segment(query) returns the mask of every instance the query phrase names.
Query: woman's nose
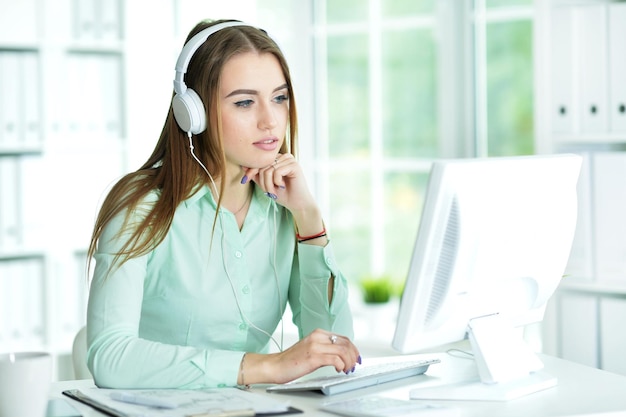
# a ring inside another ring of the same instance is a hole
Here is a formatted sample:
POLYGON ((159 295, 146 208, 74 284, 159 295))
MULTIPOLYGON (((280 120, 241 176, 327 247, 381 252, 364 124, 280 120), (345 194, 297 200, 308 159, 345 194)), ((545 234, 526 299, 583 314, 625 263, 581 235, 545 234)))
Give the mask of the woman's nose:
POLYGON ((272 129, 277 126, 277 120, 276 115, 270 105, 261 106, 259 113, 258 123, 258 127, 263 130, 272 129))

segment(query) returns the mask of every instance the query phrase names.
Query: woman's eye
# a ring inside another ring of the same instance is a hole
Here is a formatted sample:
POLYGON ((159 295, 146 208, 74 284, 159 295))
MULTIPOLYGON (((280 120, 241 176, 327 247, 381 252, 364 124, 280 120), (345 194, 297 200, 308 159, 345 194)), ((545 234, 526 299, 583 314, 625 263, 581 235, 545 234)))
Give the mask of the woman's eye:
POLYGON ((274 101, 280 104, 288 100, 288 97, 285 93, 274 98, 274 101))
POLYGON ((251 106, 253 102, 252 100, 243 100, 235 102, 235 105, 238 107, 246 108, 251 106))

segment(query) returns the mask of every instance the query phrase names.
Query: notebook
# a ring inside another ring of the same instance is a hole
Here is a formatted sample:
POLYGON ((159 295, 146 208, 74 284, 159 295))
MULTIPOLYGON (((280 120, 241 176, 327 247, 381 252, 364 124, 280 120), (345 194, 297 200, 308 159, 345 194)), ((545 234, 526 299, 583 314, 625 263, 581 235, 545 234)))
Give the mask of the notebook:
POLYGON ((441 362, 439 359, 413 359, 409 361, 397 361, 358 366, 356 371, 347 375, 343 374, 336 374, 325 376, 320 376, 309 378, 305 377, 289 383, 270 386, 266 391, 273 392, 318 391, 326 395, 331 395, 384 383, 425 373, 430 365, 441 362))
POLYGON ((302 411, 290 406, 289 401, 282 401, 275 397, 260 394, 229 387, 210 389, 147 389, 125 390, 94 388, 64 390, 62 394, 83 403, 107 415, 117 417, 135 417, 139 416, 162 417, 182 417, 216 415, 231 415, 235 416, 252 415, 281 415, 302 413, 302 411), (168 409, 155 404, 151 406, 146 402, 129 402, 116 400, 115 393, 125 393, 145 399, 158 399, 161 403, 168 402, 168 409))

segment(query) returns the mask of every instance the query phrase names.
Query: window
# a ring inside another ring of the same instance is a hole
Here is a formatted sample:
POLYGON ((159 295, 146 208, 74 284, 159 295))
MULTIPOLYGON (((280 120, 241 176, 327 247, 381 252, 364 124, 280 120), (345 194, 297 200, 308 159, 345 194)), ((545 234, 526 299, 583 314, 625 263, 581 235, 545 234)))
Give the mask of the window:
MULTIPOLYGON (((465 0, 309 0, 309 10, 300 13, 311 13, 313 46, 312 96, 315 102, 310 132, 301 132, 304 141, 313 136, 316 141, 312 151, 300 156, 312 170, 317 194, 322 202, 333 239, 340 243, 334 248, 346 275, 354 282, 367 275, 391 275, 399 284, 404 280, 417 231, 431 160, 442 157, 497 156, 533 153, 533 64, 532 23, 533 7, 530 0, 465 0)), ((299 109, 304 98, 298 95, 299 109)))
POLYGON ((475 50, 477 135, 476 140, 478 156, 498 156, 532 154, 534 152, 533 121, 533 24, 532 19, 533 9, 529 6, 530 0, 505 1, 501 0, 476 0, 472 17, 475 30, 475 50))

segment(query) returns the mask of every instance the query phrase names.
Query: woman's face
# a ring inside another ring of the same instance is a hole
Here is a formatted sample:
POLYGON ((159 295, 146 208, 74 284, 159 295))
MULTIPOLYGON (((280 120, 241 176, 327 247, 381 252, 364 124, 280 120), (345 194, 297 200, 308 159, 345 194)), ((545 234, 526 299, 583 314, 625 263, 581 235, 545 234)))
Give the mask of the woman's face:
POLYGON ((284 141, 289 116, 289 100, 288 89, 285 78, 277 58, 269 53, 248 52, 236 55, 225 63, 222 71, 219 95, 223 134, 223 143, 227 160, 228 170, 240 171, 241 167, 254 168, 263 168, 273 163, 284 141))

